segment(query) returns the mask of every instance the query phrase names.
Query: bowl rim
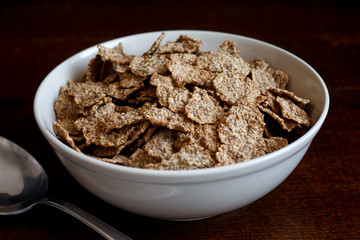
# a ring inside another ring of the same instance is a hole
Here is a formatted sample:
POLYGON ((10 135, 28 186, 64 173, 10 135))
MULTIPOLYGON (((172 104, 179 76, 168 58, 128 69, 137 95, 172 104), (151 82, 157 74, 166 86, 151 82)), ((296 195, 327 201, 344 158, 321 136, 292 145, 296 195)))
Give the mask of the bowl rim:
POLYGON ((120 178, 130 175, 163 178, 171 178, 182 179, 192 183, 195 178, 198 182, 203 180, 208 181, 209 179, 199 178, 201 177, 218 175, 222 179, 237 176, 243 174, 247 174, 264 169, 285 160, 289 156, 294 154, 307 144, 309 144, 320 129, 328 113, 330 102, 329 92, 324 81, 318 73, 307 63, 299 57, 284 49, 267 42, 253 38, 236 34, 216 31, 196 30, 165 30, 161 31, 156 31, 140 33, 124 36, 106 41, 92 46, 78 52, 57 65, 41 82, 36 92, 34 100, 33 108, 35 119, 40 130, 53 147, 65 152, 69 155, 73 155, 75 159, 70 159, 73 163, 94 172, 100 172, 99 169, 105 169, 107 173, 101 172, 101 174, 114 176, 120 178), (273 48, 294 58, 303 64, 316 76, 322 87, 324 92, 325 98, 324 106, 320 115, 316 122, 305 134, 295 141, 281 149, 257 158, 242 162, 230 165, 211 168, 187 170, 164 170, 144 169, 124 166, 102 161, 78 152, 68 146, 62 142, 52 133, 46 128, 39 110, 40 102, 40 95, 44 90, 45 83, 50 81, 52 74, 68 62, 80 55, 86 54, 90 51, 94 50, 98 44, 105 45, 115 42, 119 42, 126 38, 140 37, 143 35, 159 34, 163 32, 168 33, 175 33, 190 34, 195 33, 216 34, 248 40, 273 48), (123 176, 118 173, 126 174, 123 176))

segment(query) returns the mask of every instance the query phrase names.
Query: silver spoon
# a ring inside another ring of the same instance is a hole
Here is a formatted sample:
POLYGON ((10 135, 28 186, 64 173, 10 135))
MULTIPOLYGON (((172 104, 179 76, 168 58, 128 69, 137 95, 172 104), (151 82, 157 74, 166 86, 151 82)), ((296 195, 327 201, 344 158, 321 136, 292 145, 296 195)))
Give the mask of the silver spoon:
POLYGON ((12 215, 21 213, 26 211, 38 204, 42 204, 52 206, 61 210, 75 217, 92 228, 107 239, 130 239, 130 238, 83 210, 63 200, 53 199, 45 197, 48 187, 48 180, 47 175, 41 165, 37 162, 35 158, 22 148, 14 143, 0 136, 0 215, 12 215))

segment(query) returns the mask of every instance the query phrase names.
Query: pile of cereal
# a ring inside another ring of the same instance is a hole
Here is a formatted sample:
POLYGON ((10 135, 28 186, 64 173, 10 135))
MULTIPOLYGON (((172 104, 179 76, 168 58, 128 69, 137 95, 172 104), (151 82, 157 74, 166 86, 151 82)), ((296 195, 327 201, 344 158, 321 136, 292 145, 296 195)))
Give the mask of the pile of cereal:
POLYGON ((161 46, 164 33, 158 37, 149 50, 141 56, 128 55, 124 53, 121 43, 113 48, 98 46, 98 54, 89 63, 86 71, 79 80, 71 80, 62 87, 55 106, 57 120, 53 126, 58 138, 77 151, 107 162, 133 167, 166 170, 181 170, 207 168, 228 165, 255 158, 280 149, 301 135, 310 127, 311 121, 305 110, 310 103, 309 100, 298 97, 285 89, 288 82, 288 75, 282 71, 271 67, 263 59, 257 59, 247 62, 241 58, 235 42, 225 41, 216 52, 200 52, 201 41, 182 35, 175 41, 170 41, 161 46))

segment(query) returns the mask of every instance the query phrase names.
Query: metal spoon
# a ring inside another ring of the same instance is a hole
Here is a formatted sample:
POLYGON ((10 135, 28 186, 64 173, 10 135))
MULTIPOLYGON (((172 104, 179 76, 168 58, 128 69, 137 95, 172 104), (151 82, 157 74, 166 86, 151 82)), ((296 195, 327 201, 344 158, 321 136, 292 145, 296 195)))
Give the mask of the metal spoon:
POLYGON ((53 199, 45 197, 48 187, 48 180, 47 175, 41 165, 37 162, 35 158, 22 148, 14 143, 0 136, 0 215, 12 215, 21 213, 26 211, 38 204, 42 204, 52 206, 61 210, 75 217, 92 228, 107 239, 130 239, 130 238, 90 214, 79 208, 69 203, 62 200, 53 199))

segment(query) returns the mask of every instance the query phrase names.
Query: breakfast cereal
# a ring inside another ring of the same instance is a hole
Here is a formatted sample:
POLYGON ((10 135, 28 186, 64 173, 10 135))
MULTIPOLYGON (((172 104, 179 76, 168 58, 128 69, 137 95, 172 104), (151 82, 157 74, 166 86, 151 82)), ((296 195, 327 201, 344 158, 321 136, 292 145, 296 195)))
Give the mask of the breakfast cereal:
POLYGON ((273 68, 263 59, 257 58, 247 62, 240 55, 240 49, 236 48, 236 43, 228 40, 223 42, 216 51, 201 52, 202 41, 181 34, 176 41, 169 41, 161 45, 166 33, 162 33, 142 56, 137 56, 125 53, 121 43, 112 48, 99 45, 97 55, 89 61, 87 69, 79 80, 70 80, 61 89, 54 107, 57 119, 52 126, 59 139, 77 151, 106 162, 132 167, 162 170, 186 170, 224 166, 249 160, 279 150, 304 133, 312 124, 307 112, 311 104, 310 100, 299 97, 285 89, 290 77, 282 70, 273 68))

